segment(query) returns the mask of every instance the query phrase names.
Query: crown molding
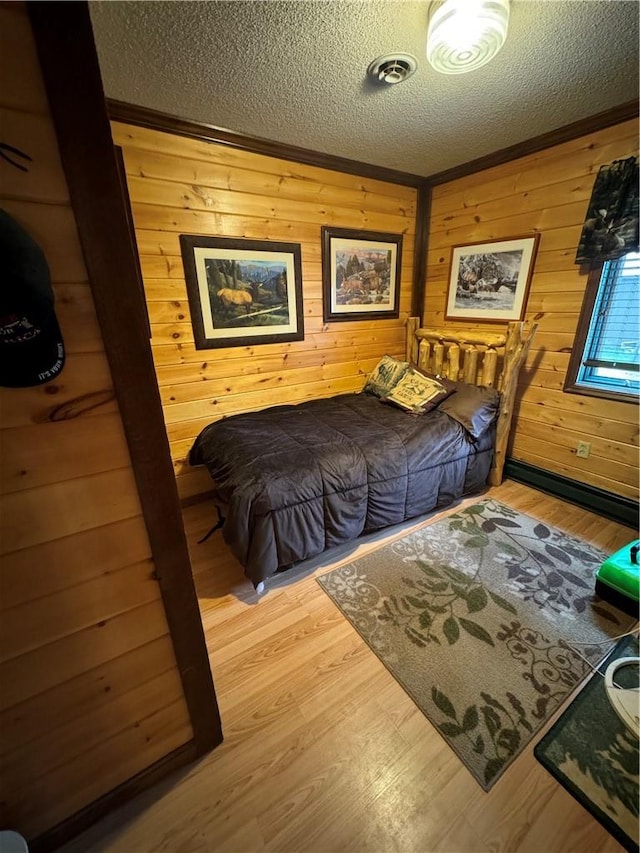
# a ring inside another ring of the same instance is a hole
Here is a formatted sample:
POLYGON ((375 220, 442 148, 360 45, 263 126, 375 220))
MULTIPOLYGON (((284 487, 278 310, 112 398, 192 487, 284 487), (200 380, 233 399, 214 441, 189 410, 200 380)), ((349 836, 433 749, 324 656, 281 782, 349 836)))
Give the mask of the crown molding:
POLYGON ((110 118, 115 121, 171 133, 195 139, 226 145, 233 148, 296 162, 410 187, 419 187, 424 184, 425 178, 413 174, 377 166, 312 150, 238 133, 206 123, 192 121, 144 107, 112 99, 107 99, 107 108, 110 118))
POLYGON ((192 121, 141 106, 113 99, 107 99, 107 110, 111 120, 225 145, 242 150, 397 184, 419 188, 427 186, 432 187, 487 169, 634 118, 639 118, 639 105, 637 101, 626 102, 604 111, 460 165, 429 176, 421 176, 315 151, 238 133, 205 123, 192 121))
POLYGON ((556 129, 460 165, 432 175, 425 179, 432 187, 494 167, 539 151, 606 128, 630 119, 638 118, 639 106, 637 101, 623 103, 610 109, 556 129))

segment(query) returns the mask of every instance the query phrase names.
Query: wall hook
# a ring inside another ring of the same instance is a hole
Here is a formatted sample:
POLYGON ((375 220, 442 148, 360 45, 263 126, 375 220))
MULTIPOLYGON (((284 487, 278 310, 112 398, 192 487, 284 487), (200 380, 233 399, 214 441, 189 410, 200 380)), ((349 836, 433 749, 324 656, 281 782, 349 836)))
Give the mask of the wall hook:
POLYGON ((28 172, 28 167, 18 162, 16 162, 4 152, 8 152, 17 157, 22 158, 30 162, 33 162, 32 158, 27 154, 23 152, 19 149, 4 142, 0 142, 0 157, 15 167, 25 172, 28 172))

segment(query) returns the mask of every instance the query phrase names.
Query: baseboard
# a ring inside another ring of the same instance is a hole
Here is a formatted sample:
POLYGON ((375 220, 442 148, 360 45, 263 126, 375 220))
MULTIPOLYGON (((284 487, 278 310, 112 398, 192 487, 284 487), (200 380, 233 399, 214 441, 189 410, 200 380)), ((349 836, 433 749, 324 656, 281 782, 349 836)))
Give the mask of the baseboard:
POLYGON ((28 840, 30 853, 50 853, 77 836, 110 812, 126 803, 161 780, 173 771, 194 761, 199 755, 195 741, 191 740, 170 753, 148 768, 125 782, 46 832, 34 839, 28 840))
POLYGON ((622 497, 590 485, 584 484, 563 476, 517 460, 507 459, 504 471, 505 477, 533 487, 594 512, 602 516, 637 530, 639 513, 639 503, 628 498, 622 497))

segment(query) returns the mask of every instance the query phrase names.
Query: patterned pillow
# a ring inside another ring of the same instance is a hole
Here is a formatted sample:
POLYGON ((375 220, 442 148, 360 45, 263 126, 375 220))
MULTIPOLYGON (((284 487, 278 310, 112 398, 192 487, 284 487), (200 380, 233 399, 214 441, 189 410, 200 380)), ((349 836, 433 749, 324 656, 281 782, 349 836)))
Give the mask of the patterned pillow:
POLYGON ((430 411, 437 406, 453 392, 439 381, 426 375, 414 367, 409 367, 402 378, 385 398, 385 402, 391 403, 407 411, 420 414, 430 411))
POLYGON ((363 392, 370 393, 381 398, 386 396, 397 384, 402 378, 406 372, 409 366, 408 362, 400 361, 385 354, 378 363, 369 377, 363 389, 363 392))
POLYGON ((458 386, 458 383, 443 377, 438 374, 434 374, 426 371, 417 365, 418 364, 411 363, 411 367, 416 371, 420 373, 426 378, 434 380, 438 382, 451 394, 455 392, 458 386))

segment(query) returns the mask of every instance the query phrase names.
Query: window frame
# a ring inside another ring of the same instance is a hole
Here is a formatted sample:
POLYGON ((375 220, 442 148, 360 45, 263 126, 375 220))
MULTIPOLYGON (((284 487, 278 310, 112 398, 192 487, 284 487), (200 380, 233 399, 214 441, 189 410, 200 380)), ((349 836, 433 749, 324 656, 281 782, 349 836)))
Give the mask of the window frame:
POLYGON ((599 292, 605 262, 600 261, 592 264, 588 276, 585 292, 564 384, 563 392, 618 401, 638 404, 639 398, 637 392, 599 388, 576 383, 582 362, 593 311, 599 292))

